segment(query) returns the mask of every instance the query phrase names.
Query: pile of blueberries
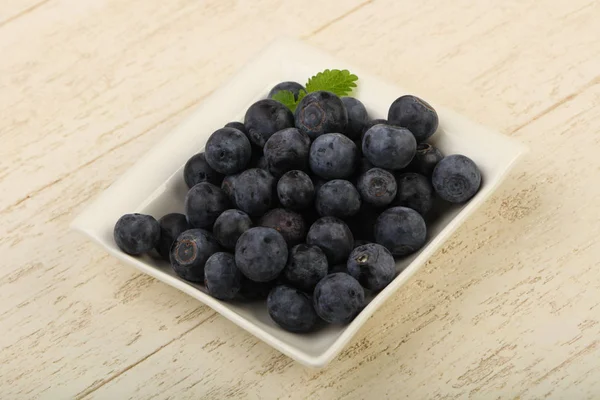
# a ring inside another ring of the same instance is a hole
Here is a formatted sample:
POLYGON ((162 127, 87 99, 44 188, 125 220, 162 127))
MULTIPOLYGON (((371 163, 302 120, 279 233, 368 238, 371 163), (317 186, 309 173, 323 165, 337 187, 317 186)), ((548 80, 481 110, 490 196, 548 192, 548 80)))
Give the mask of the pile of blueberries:
POLYGON ((387 120, 371 120, 364 105, 354 97, 339 97, 328 91, 309 92, 299 103, 294 113, 271 97, 280 90, 291 90, 296 97, 304 87, 294 82, 283 82, 274 87, 267 98, 252 104, 246 112, 244 122, 232 122, 215 131, 207 141, 204 152, 194 155, 184 166, 184 178, 189 190, 185 198, 185 214, 171 213, 158 220, 144 214, 128 214, 121 217, 114 227, 114 240, 123 251, 132 255, 156 253, 169 262, 177 275, 188 281, 204 283, 207 292, 218 299, 252 301, 266 298, 269 316, 284 329, 293 332, 313 331, 322 321, 330 323, 349 323, 365 305, 365 293, 380 291, 396 277, 395 259, 418 251, 427 241, 427 224, 434 202, 463 203, 475 195, 481 184, 481 173, 472 160, 462 155, 445 155, 427 141, 438 127, 438 114, 428 103, 412 95, 401 96, 391 104, 387 120))

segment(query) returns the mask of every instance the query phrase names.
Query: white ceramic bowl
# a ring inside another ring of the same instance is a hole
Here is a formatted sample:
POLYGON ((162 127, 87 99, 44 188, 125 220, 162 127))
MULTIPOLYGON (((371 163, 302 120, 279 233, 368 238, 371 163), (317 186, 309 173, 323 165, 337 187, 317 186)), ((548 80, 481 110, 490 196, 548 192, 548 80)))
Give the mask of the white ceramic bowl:
POLYGON ((397 270, 401 271, 392 283, 379 293, 348 326, 331 326, 311 334, 293 334, 280 329, 269 317, 264 302, 249 304, 222 302, 207 295, 202 286, 185 281, 176 276, 167 263, 146 256, 137 258, 129 256, 118 249, 113 239, 113 225, 122 214, 136 212, 153 215, 157 219, 169 212, 183 212, 183 200, 187 190, 182 175, 183 166, 190 157, 201 150, 211 133, 231 121, 242 121, 246 110, 253 102, 265 97, 272 86, 281 81, 292 80, 302 82, 315 73, 328 68, 348 69, 359 76, 358 89, 353 95, 365 104, 372 118, 386 118, 389 105, 398 97, 407 93, 400 88, 380 80, 359 69, 296 40, 285 39, 271 45, 240 71, 225 85, 216 91, 183 123, 159 143, 85 209, 72 224, 72 228, 83 233, 117 258, 141 271, 198 299, 231 321, 283 353, 303 364, 315 367, 323 367, 337 355, 378 307, 398 290, 450 236, 455 229, 489 197, 526 149, 521 144, 473 123, 451 111, 432 104, 439 114, 440 126, 431 141, 446 154, 461 153, 473 159, 481 169, 483 181, 480 191, 470 202, 463 206, 449 209, 429 228, 429 240, 421 251, 397 263, 397 270))

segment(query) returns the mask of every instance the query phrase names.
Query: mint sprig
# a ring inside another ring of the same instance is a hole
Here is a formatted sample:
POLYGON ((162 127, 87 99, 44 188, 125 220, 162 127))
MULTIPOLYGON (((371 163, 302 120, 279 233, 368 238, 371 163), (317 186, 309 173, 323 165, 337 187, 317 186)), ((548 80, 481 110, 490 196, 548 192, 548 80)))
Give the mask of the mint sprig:
POLYGON ((319 91, 328 91, 340 96, 345 96, 351 93, 353 89, 357 86, 355 82, 358 80, 358 77, 347 70, 327 69, 311 77, 306 84, 306 92, 300 91, 298 99, 295 98, 292 92, 286 90, 277 92, 273 97, 273 99, 280 102, 294 112, 300 101, 309 93, 319 91))

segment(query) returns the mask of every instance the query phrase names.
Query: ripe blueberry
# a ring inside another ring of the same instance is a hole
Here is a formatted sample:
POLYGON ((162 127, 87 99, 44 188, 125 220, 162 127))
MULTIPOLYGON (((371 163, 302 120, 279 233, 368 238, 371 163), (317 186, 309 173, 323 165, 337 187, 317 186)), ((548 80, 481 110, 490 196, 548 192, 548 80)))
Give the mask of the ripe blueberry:
POLYGON ((298 244, 290 250, 287 263, 282 273, 285 280, 298 289, 308 292, 312 292, 317 283, 328 273, 328 264, 327 259, 323 251, 318 247, 305 244, 298 244))
POLYGON ((206 144, 205 152, 206 160, 211 167, 218 172, 224 174, 233 174, 241 171, 247 166, 250 161, 252 153, 252 149, 248 138, 239 130, 232 128, 221 128, 214 132, 209 138, 206 144))
POLYGON ((298 333, 303 333, 311 331, 316 325, 318 321, 318 317, 313 307, 311 298, 304 293, 296 289, 286 285, 281 285, 275 287, 269 294, 267 300, 267 308, 270 316, 279 326, 288 331, 298 333))
POLYGON ((249 107, 245 115, 244 125, 246 126, 251 140, 256 146, 262 148, 271 135, 280 130, 294 126, 294 117, 290 110, 282 104, 272 99, 265 99, 258 101, 249 107))
POLYGON ((394 170, 400 169, 405 167, 410 163, 414 156, 416 151, 416 142, 414 137, 410 131, 405 128, 401 128, 380 124, 376 124, 365 133, 362 144, 363 155, 375 166, 382 168, 394 170))
POLYGON ((213 233, 220 244, 225 248, 229 250, 233 250, 238 239, 241 234, 252 227, 252 222, 249 216, 242 211, 235 209, 230 209, 223 212, 216 220, 213 227, 213 233))
POLYGON ((374 243, 369 243, 355 248, 348 258, 347 267, 349 274, 359 281, 362 286, 373 291, 379 291, 388 285, 395 278, 395 262, 391 253, 384 246, 374 243))
POLYGON ((425 101, 415 96, 410 95, 406 95, 400 97, 393 102, 389 108, 388 117, 389 123, 395 125, 407 128, 414 136, 417 142, 422 142, 428 139, 437 130, 438 124, 438 116, 435 110, 425 101))
POLYGON ((277 184, 277 191, 279 200, 282 206, 294 210, 301 210, 307 208, 312 204, 315 194, 315 190, 311 179, 306 173, 297 170, 293 170, 285 173, 279 180, 277 184))
POLYGON ((319 214, 324 217, 329 216, 344 218, 354 215, 358 212, 361 206, 361 199, 359 193, 352 183, 346 180, 336 179, 327 182, 323 184, 317 193, 315 201, 315 206, 319 214))
POLYGON ((306 133, 312 140, 323 134, 333 132, 344 132, 348 121, 348 116, 347 111, 341 99, 333 93, 324 91, 317 91, 308 94, 301 100, 296 109, 295 114, 295 126, 301 131, 306 133))
POLYGON ((139 255, 151 251, 158 243, 160 236, 160 226, 156 219, 149 215, 135 213, 133 214, 126 214, 121 217, 115 225, 113 235, 115 241, 118 247, 127 254, 134 255, 139 255))
POLYGON ((292 170, 306 170, 308 166, 308 156, 311 142, 309 137, 295 128, 287 128, 273 134, 267 141, 264 147, 264 154, 269 170, 274 176, 278 177, 282 176, 285 172, 292 170))
POLYGON ((385 247, 395 256, 404 256, 413 253, 421 248, 426 242, 427 231, 425 222, 420 214, 411 208, 403 207, 393 207, 383 212, 378 218, 375 224, 375 241, 385 247))
POLYGON ((476 194, 480 187, 481 183, 481 174, 476 164, 468 157, 461 155, 451 155, 442 159, 435 168, 432 177, 433 186, 437 194, 443 199, 452 203, 463 203, 470 199, 476 194))
POLYGON ((210 295, 218 299, 225 300, 232 300, 237 296, 241 289, 243 275, 236 266, 233 255, 225 252, 217 252, 209 257, 205 264, 204 273, 204 283, 207 290, 210 295))
POLYGON ((230 202, 225 193, 218 187, 207 182, 201 182, 190 189, 185 198, 185 213, 191 226, 197 228, 210 228, 221 213, 230 207, 230 202))
POLYGON ((309 164, 313 173, 324 179, 343 179, 348 178, 352 175, 357 163, 358 155, 355 143, 346 136, 338 133, 328 133, 322 135, 315 139, 311 146, 309 156, 309 164))
POLYGON ((170 256, 171 266, 178 276, 186 280, 194 282, 202 282, 204 279, 204 270, 205 264, 209 257, 220 250, 219 244, 211 233, 203 229, 190 229, 179 235, 171 247, 170 256))
POLYGON ((315 288, 313 296, 314 306, 315 310, 320 317, 327 322, 332 323, 348 323, 360 312, 364 305, 365 297, 364 290, 356 279, 345 273, 334 273, 328 275, 319 282, 315 288))
POLYGON ((354 239, 352 233, 347 225, 341 220, 335 217, 322 217, 312 224, 307 235, 306 243, 310 245, 315 245, 321 248, 327 257, 329 264, 334 265, 346 261, 348 256, 352 250, 354 239))
POLYGON ((257 282, 267 282, 277 278, 285 266, 287 261, 288 253, 287 245, 282 235, 272 228, 260 227, 256 227, 248 230, 241 235, 236 244, 235 253, 235 261, 237 266, 246 277, 257 282))
POLYGON ((366 202, 377 207, 382 207, 391 203, 396 195, 397 189, 397 185, 396 180, 390 172, 379 168, 372 168, 363 174, 358 178, 357 187, 362 199, 366 202))

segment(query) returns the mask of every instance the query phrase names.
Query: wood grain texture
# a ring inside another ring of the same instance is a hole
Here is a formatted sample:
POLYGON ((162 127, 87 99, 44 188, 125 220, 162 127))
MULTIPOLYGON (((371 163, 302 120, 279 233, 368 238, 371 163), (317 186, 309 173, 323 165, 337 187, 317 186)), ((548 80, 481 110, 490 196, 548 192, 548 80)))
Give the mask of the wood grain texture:
POLYGON ((595 1, 505 2, 459 0, 448 4, 384 0, 312 2, 256 1, 97 1, 0 2, 0 110, 0 255, 0 397, 8 399, 49 398, 304 398, 531 399, 548 398, 591 399, 600 396, 599 366, 600 300, 599 189, 597 184, 600 119, 600 6, 595 1), (316 371, 299 366, 183 294, 123 266, 68 229, 68 224, 85 203, 103 190, 264 45, 281 34, 293 34, 424 96, 527 143, 532 151, 500 190, 398 294, 372 317, 352 343, 327 369, 316 371))

